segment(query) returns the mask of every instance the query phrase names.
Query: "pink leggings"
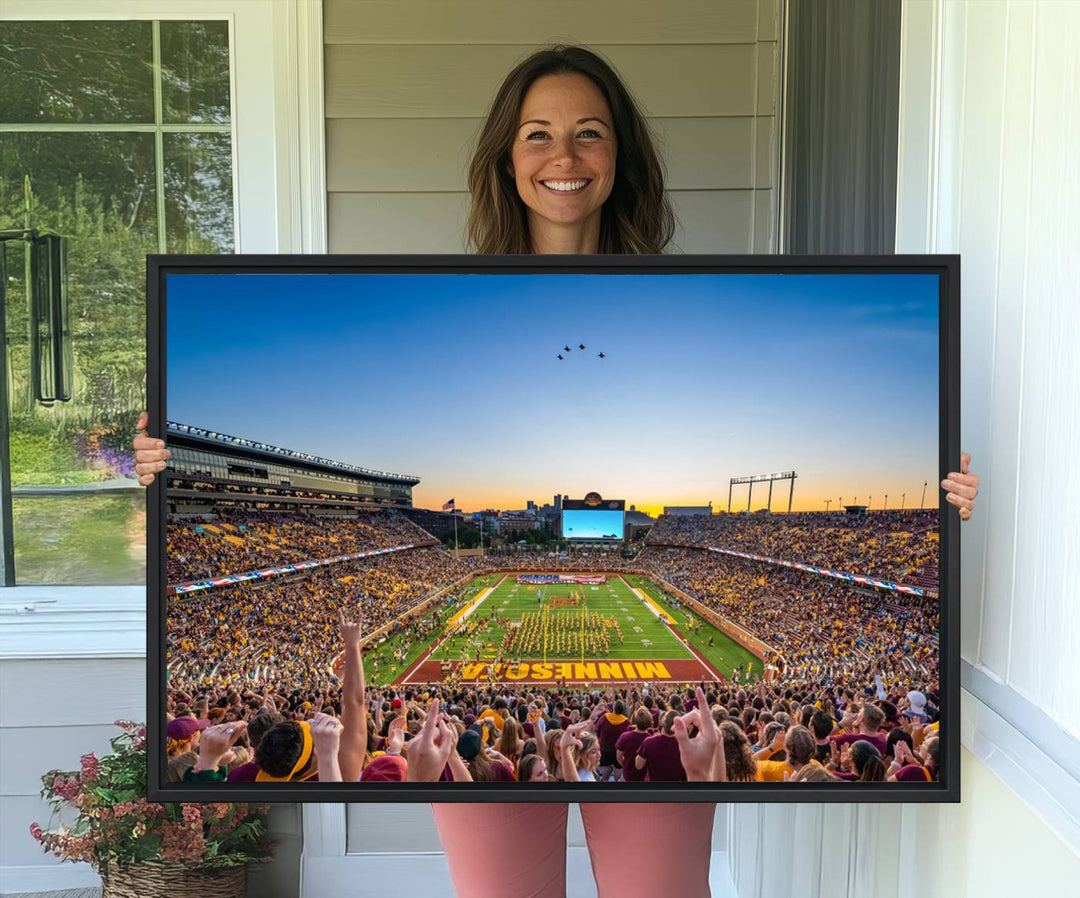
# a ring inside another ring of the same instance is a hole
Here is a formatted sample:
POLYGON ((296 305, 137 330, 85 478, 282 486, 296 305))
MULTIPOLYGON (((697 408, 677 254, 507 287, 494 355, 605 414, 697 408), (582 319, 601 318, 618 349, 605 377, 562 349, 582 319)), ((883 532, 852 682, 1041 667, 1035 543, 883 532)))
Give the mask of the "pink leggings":
MULTIPOLYGON (((431 805, 457 898, 563 898, 566 893, 566 836, 568 805, 558 803, 518 804, 499 803, 439 804, 431 805)), ((690 802, 682 804, 628 803, 581 804, 581 812, 599 898, 625 898, 671 894, 686 898, 709 898, 708 880, 715 804, 690 802)))

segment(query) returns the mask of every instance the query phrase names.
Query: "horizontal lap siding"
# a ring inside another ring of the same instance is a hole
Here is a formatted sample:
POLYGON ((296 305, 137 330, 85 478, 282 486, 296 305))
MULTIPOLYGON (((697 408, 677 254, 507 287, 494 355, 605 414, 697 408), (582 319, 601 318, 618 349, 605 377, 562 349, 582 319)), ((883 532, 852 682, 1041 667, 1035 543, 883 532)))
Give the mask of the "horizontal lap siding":
POLYGON ((772 3, 759 4, 756 0, 678 0, 666 4, 651 0, 548 0, 540 6, 530 0, 393 0, 326 0, 324 7, 324 33, 327 44, 465 44, 469 45, 514 44, 532 47, 539 41, 565 40, 588 45, 621 44, 747 43, 757 40, 759 27, 776 39, 772 3))
POLYGON ((325 4, 327 177, 330 252, 339 253, 455 253, 464 251, 464 228, 467 211, 466 171, 476 137, 495 89, 511 67, 540 44, 559 41, 589 44, 613 62, 648 113, 668 173, 667 182, 679 221, 672 252, 776 252, 776 170, 779 82, 778 7, 775 2, 549 3, 543 6, 545 23, 573 22, 573 34, 543 33, 537 42, 536 7, 519 3, 329 1, 325 4))
MULTIPOLYGON (((483 121, 481 117, 408 119, 366 118, 330 119, 327 123, 328 189, 329 193, 382 192, 453 192, 466 190, 466 171, 474 141, 483 121)), ((751 116, 723 117, 653 118, 650 122, 667 169, 667 187, 671 190, 772 188, 773 174, 768 149, 772 140, 772 119, 758 119, 757 147, 754 142, 755 118, 751 116)))
MULTIPOLYGON (((483 115, 503 77, 533 49, 516 46, 377 46, 331 45, 326 48, 326 114, 328 118, 369 117, 470 117, 483 115)), ((756 91, 756 44, 733 45, 637 46, 597 46, 593 48, 611 61, 651 116, 716 116, 761 114, 756 91)))
POLYGON ((28 833, 32 820, 47 826, 52 809, 39 797, 41 775, 51 769, 79 770, 81 756, 87 752, 108 753, 109 739, 121 732, 111 724, 117 719, 145 720, 146 713, 145 661, 141 659, 109 659, 90 658, 74 660, 0 660, 0 677, 4 698, 0 705, 0 805, 0 868, 48 864, 52 862, 28 833))

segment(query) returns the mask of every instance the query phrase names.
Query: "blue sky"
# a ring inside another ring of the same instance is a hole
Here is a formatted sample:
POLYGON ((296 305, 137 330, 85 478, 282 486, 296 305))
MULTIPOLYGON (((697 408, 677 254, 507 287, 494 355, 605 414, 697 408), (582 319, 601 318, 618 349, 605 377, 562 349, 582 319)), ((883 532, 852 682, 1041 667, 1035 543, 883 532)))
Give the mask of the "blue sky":
MULTIPOLYGON (((938 279, 931 275, 268 275, 170 275, 167 289, 168 417, 173 420, 379 469, 417 474, 423 479, 414 494, 417 506, 436 507, 453 495, 459 508, 523 507, 526 499, 549 501, 554 492, 580 497, 591 489, 652 511, 666 504, 727 504, 729 477, 796 469, 795 508, 823 508, 827 498, 864 501, 917 504, 924 480, 937 480, 938 279)), ((755 486, 753 507, 764 504, 767 487, 755 486)), ((740 487, 732 504, 745 507, 746 487, 740 487)))

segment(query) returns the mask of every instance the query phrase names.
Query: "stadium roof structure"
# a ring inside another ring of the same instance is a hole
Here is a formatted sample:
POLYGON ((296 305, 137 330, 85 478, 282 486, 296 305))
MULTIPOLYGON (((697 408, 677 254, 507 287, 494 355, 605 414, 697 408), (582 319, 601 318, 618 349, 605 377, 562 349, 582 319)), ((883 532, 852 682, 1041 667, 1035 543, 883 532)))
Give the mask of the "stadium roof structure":
POLYGON ((711 504, 704 506, 665 506, 663 514, 667 516, 689 516, 712 515, 713 511, 711 504))
POLYGON ((269 460, 290 462, 340 475, 359 475, 377 480, 415 486, 420 483, 421 478, 415 475, 379 471, 297 451, 278 447, 261 442, 207 430, 190 425, 167 421, 166 425, 168 437, 185 439, 193 444, 200 444, 207 448, 232 448, 269 460))

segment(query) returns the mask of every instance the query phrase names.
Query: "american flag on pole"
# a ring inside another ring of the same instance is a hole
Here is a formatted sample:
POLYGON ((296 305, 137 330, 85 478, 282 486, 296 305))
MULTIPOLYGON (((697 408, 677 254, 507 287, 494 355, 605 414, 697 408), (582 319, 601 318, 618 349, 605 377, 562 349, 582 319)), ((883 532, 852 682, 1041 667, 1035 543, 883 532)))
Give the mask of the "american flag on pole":
POLYGON ((442 505, 442 510, 445 511, 451 510, 455 509, 455 500, 456 499, 452 498, 442 505))

